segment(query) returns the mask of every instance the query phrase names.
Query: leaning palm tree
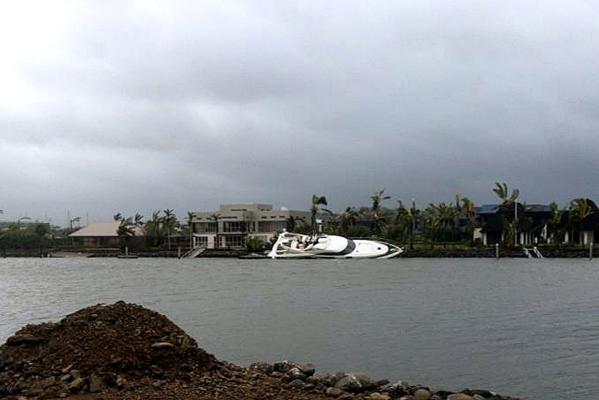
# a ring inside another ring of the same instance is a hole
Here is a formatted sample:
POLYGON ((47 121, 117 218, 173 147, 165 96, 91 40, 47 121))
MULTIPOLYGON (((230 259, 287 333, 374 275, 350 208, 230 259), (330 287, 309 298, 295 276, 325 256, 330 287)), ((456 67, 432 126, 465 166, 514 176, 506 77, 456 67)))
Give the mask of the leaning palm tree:
POLYGON ((350 228, 355 225, 359 216, 359 214, 355 209, 351 207, 347 207, 346 210, 337 217, 337 220, 339 224, 339 228, 341 232, 344 236, 348 236, 350 228))
POLYGON ((386 200, 390 199, 391 197, 384 194, 385 189, 382 189, 371 196, 372 203, 371 208, 371 212, 373 224, 373 232, 376 234, 380 233, 380 231, 385 222, 385 219, 381 212, 381 203, 386 200))
POLYGON ((136 213, 134 217, 134 221, 133 222, 136 227, 142 227, 144 224, 143 220, 144 218, 142 214, 136 213))
POLYGON ((325 196, 318 196, 313 194, 312 198, 311 207, 311 227, 313 234, 317 234, 317 217, 320 211, 326 211, 319 206, 328 205, 327 200, 325 196))
MULTIPOLYGON (((511 195, 505 182, 502 183, 496 182, 493 190, 502 201, 501 207, 505 212, 513 208, 513 216, 508 212, 502 216, 502 235, 505 239, 508 234, 513 235, 513 239, 517 240, 517 233, 518 223, 516 213, 517 215, 518 205, 517 200, 520 194, 519 189, 516 188, 512 189, 511 195)), ((512 240, 504 240, 506 243, 511 244, 512 240)))
POLYGON ((509 193, 508 187, 505 182, 501 183, 497 182, 495 183, 496 187, 493 190, 502 201, 502 205, 509 206, 516 201, 520 194, 519 189, 515 188, 512 191, 511 196, 509 193))
POLYGON ((131 237, 135 236, 135 227, 134 223, 131 218, 121 218, 120 223, 117 229, 117 234, 121 241, 121 245, 127 246, 131 237))

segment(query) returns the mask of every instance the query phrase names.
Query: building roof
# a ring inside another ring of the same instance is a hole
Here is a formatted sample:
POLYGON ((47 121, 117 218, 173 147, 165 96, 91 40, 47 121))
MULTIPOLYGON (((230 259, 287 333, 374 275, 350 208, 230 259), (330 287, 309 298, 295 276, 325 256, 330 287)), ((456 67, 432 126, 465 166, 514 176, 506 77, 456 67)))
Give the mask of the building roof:
MULTIPOLYGON (((118 229, 121 221, 111 221, 109 222, 98 222, 89 224, 89 225, 78 230, 69 235, 69 237, 118 237, 118 229)), ((135 235, 139 236, 144 234, 142 228, 135 228, 135 235)))
POLYGON ((499 209, 499 205, 495 204, 491 204, 493 205, 483 205, 479 207, 478 206, 476 210, 478 214, 493 214, 497 213, 499 209))

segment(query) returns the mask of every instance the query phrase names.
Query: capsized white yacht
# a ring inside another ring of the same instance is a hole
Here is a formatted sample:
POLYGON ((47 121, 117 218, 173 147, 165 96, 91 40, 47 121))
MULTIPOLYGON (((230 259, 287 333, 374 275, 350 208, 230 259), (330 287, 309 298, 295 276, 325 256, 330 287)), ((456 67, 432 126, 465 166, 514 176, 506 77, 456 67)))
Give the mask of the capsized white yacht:
POLYGON ((399 247, 389 243, 373 239, 351 239, 340 236, 323 234, 307 235, 288 232, 283 232, 279 236, 268 256, 273 259, 278 258, 356 258, 387 259, 399 256, 404 251, 399 247))

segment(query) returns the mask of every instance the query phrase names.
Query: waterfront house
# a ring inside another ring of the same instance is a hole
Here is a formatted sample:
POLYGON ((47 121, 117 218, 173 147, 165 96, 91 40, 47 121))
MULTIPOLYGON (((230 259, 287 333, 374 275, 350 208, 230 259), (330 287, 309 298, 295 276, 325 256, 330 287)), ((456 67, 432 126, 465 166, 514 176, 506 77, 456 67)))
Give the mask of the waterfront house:
MULTIPOLYGON (((108 222, 100 222, 92 223, 70 234, 69 237, 80 242, 85 247, 118 247, 120 244, 120 239, 118 235, 118 229, 121 221, 110 221, 108 222)), ((134 228, 135 236, 142 236, 144 233, 142 228, 134 228)))
POLYGON ((505 207, 497 204, 485 205, 476 208, 476 217, 479 228, 475 229, 474 234, 474 240, 480 240, 483 245, 492 245, 504 241, 505 237, 505 232, 517 213, 518 217, 517 233, 518 233, 517 243, 521 245, 531 245, 547 242, 548 236, 548 224, 551 218, 551 210, 549 206, 540 204, 535 204, 513 203, 517 205, 517 212, 514 205, 505 207))
POLYGON ((266 244, 284 230, 293 230, 295 225, 310 223, 311 214, 307 211, 297 211, 284 208, 276 210, 269 204, 226 204, 220 205, 219 210, 198 212, 193 213, 192 223, 193 231, 193 247, 204 247, 210 249, 220 248, 235 249, 245 248, 247 239, 253 236, 266 244))

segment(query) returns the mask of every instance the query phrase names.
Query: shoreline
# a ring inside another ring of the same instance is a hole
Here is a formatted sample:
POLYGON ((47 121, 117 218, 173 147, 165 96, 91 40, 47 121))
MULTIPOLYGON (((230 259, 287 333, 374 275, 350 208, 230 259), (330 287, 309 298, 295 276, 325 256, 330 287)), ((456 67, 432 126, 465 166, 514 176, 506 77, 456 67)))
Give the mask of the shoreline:
POLYGON ((60 321, 26 326, 7 339, 0 349, 0 400, 45 399, 155 399, 277 399, 322 400, 326 399, 355 400, 518 400, 514 397, 501 396, 487 389, 465 389, 460 391, 434 390, 426 386, 372 379, 366 374, 357 372, 317 373, 313 364, 282 361, 273 363, 257 362, 246 368, 218 359, 199 347, 195 340, 163 315, 140 306, 120 301, 114 304, 87 307, 69 315, 60 321))

